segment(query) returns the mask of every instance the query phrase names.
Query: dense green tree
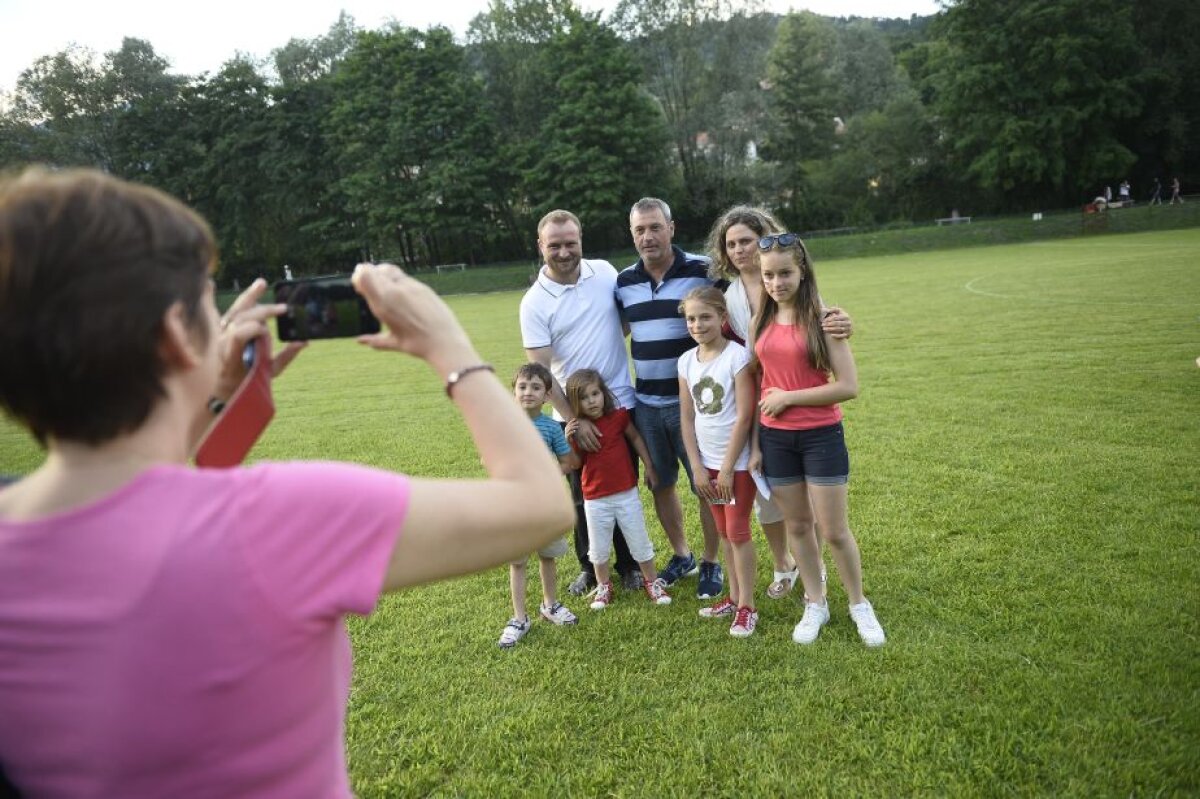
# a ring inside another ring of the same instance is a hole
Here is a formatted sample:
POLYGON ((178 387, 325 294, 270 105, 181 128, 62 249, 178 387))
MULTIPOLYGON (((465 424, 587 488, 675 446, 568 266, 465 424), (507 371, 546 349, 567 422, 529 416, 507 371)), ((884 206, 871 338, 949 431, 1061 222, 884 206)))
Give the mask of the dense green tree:
POLYGON ((71 46, 58 53, 37 59, 33 65, 22 73, 13 96, 11 112, 7 116, 13 136, 24 144, 15 153, 27 160, 62 165, 94 165, 132 178, 143 170, 137 156, 141 106, 167 103, 178 94, 185 79, 168 73, 169 64, 145 40, 125 38, 120 49, 107 53, 100 61, 91 50, 71 46))
POLYGON ((807 177, 811 163, 830 156, 835 144, 837 94, 834 73, 838 56, 837 35, 830 21, 809 12, 793 12, 782 20, 768 57, 767 76, 769 112, 767 135, 762 151, 764 158, 774 165, 778 194, 773 203, 782 209, 787 223, 799 227, 812 227, 812 219, 806 219, 820 199, 813 196, 807 177))
POLYGON ((914 92, 910 90, 899 92, 884 108, 857 115, 851 119, 837 151, 831 158, 814 165, 811 177, 814 198, 802 223, 809 228, 873 225, 894 220, 927 220, 947 214, 959 201, 946 174, 936 128, 931 117, 914 92))
POLYGON ((897 97, 904 87, 901 74, 897 71, 895 58, 885 35, 878 26, 868 20, 856 19, 837 27, 837 48, 832 69, 832 77, 837 87, 835 107, 839 117, 846 121, 857 114, 880 109, 897 97))
POLYGON ((496 187, 492 183, 495 137, 477 80, 469 73, 463 52, 446 29, 434 28, 426 32, 394 27, 383 32, 364 32, 334 75, 335 102, 325 129, 341 174, 338 185, 345 198, 365 256, 399 258, 411 265, 477 259, 495 232, 496 187))
POLYGON ((17 125, 40 128, 44 135, 26 137, 30 159, 64 166, 94 164, 108 166, 102 133, 101 116, 106 109, 102 90, 100 69, 93 51, 73 45, 55 54, 42 56, 20 75, 13 95, 10 119, 17 125))
POLYGON ((542 119, 552 108, 557 74, 552 64, 536 56, 539 50, 581 18, 581 12, 571 0, 491 0, 489 10, 473 18, 468 34, 478 68, 483 79, 487 100, 497 126, 505 132, 506 142, 525 146, 537 137, 542 119))
POLYGON ((353 17, 342 11, 327 33, 313 39, 292 39, 272 53, 274 68, 282 85, 289 86, 314 81, 330 73, 354 45, 357 29, 353 17))
POLYGON ((175 118, 180 127, 173 139, 173 151, 187 153, 185 169, 171 188, 202 212, 214 227, 221 248, 224 277, 243 282, 256 276, 280 277, 287 233, 282 216, 269 201, 270 174, 264 159, 271 139, 270 112, 271 100, 268 83, 255 64, 242 57, 227 62, 213 77, 197 79, 183 94, 181 113, 175 118))
POLYGON ((1132 13, 1138 51, 1132 62, 1135 89, 1142 100, 1142 112, 1126 126, 1124 140, 1139 158, 1134 177, 1137 196, 1144 197, 1153 178, 1158 177, 1166 184, 1172 176, 1179 176, 1188 184, 1200 180, 1200 85, 1195 78, 1200 71, 1200 5, 1192 0, 1145 0, 1133 5, 1132 13))
POLYGON ((488 11, 475 17, 468 33, 470 57, 482 80, 486 104, 499 132, 490 180, 497 186, 497 215, 510 236, 505 251, 515 256, 528 253, 536 198, 530 198, 522 191, 521 178, 541 157, 539 138, 543 121, 557 103, 558 67, 540 54, 551 40, 565 33, 573 22, 581 19, 581 12, 571 0, 492 0, 488 11))
POLYGON ((587 229, 589 246, 612 247, 628 240, 627 210, 634 200, 663 186, 667 172, 667 135, 661 110, 637 84, 638 68, 625 45, 615 32, 592 17, 582 17, 548 43, 541 54, 559 73, 553 109, 541 120, 538 161, 525 174, 525 191, 539 213, 561 206, 577 212, 587 229))
POLYGON ((641 79, 663 109, 679 177, 670 185, 653 189, 655 193, 670 195, 678 217, 677 226, 685 238, 702 236, 713 216, 732 201, 745 199, 747 148, 757 139, 763 107, 759 83, 774 28, 774 17, 757 13, 763 5, 759 0, 620 0, 610 23, 630 41, 643 68, 641 79))
POLYGON ((948 9, 945 20, 946 53, 938 67, 937 109, 959 169, 992 197, 997 207, 1022 208, 1049 202, 1072 203, 1090 195, 1132 165, 1133 153, 1117 139, 1121 122, 1133 118, 1140 109, 1128 69, 1134 55, 1132 5, 1124 0, 1030 0, 1017 4, 996 0, 961 0, 948 9))

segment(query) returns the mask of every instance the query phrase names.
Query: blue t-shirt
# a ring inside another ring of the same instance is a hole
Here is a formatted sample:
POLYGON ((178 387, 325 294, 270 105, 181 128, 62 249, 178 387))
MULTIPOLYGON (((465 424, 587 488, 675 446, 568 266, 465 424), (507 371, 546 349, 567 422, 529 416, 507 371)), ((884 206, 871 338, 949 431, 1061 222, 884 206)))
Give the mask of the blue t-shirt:
POLYGON ((553 454, 560 456, 568 454, 571 450, 560 424, 544 414, 540 414, 532 419, 534 425, 553 454))

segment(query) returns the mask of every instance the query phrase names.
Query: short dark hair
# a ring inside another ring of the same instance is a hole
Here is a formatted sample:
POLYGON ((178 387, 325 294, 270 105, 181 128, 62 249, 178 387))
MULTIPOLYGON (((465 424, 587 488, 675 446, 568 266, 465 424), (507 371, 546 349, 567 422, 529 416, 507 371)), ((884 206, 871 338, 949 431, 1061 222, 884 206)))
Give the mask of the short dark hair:
POLYGON ((531 362, 521 365, 515 374, 512 382, 514 387, 519 379, 524 379, 528 380, 534 378, 541 380, 547 391, 550 391, 553 385, 553 378, 551 372, 543 364, 535 362, 531 362))
POLYGON ((159 351, 165 313, 176 301, 182 304, 188 323, 206 344, 211 333, 200 305, 207 276, 215 265, 217 250, 211 229, 200 216, 159 190, 115 179, 95 170, 50 171, 35 167, 0 181, 0 405, 44 444, 47 437, 97 444, 140 427, 164 392, 162 378, 168 367, 159 351))

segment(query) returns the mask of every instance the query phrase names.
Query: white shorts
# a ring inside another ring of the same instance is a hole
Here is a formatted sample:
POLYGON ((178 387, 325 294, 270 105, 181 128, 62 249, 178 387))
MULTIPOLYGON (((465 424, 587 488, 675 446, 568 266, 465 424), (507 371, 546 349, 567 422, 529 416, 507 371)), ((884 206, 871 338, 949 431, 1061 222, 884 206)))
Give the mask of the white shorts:
POLYGON ((769 524, 782 522, 784 518, 782 512, 777 503, 774 499, 769 499, 760 492, 756 496, 755 503, 758 519, 761 524, 769 524))
MULTIPOLYGON (((538 550, 536 554, 540 558, 555 559, 567 553, 569 547, 565 536, 561 536, 546 546, 538 550)), ((529 555, 511 562, 514 565, 519 565, 527 562, 529 555)))
POLYGON ((638 489, 635 487, 622 492, 596 499, 584 499, 584 508, 588 529, 589 546, 588 557, 593 564, 606 563, 611 556, 612 542, 615 525, 619 524, 633 559, 640 563, 654 558, 654 550, 647 533, 644 514, 638 489))

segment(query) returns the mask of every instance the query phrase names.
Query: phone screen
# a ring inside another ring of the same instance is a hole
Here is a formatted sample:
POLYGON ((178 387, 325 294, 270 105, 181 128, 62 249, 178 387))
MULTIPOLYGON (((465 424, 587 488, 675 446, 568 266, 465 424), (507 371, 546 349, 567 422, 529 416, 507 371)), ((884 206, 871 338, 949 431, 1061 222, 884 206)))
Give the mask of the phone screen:
POLYGON ((279 340, 286 341, 346 337, 380 332, 380 323, 371 312, 365 300, 354 290, 349 277, 322 277, 277 282, 274 287, 275 301, 288 305, 284 315, 277 317, 279 340))

